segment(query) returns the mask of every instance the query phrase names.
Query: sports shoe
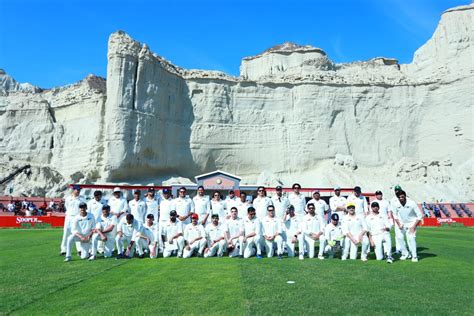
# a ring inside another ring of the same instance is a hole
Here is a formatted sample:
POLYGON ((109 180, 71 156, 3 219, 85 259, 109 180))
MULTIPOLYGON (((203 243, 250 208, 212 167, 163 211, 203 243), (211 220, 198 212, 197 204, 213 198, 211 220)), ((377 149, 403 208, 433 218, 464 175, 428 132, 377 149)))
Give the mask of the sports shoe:
POLYGON ((348 259, 346 257, 342 257, 341 259, 342 261, 346 261, 348 259))
POLYGON ((90 256, 88 260, 91 261, 95 260, 97 258, 94 256, 90 256))
POLYGON ((77 254, 80 258, 82 253, 81 251, 78 251, 77 254))
POLYGON ((413 262, 418 262, 418 258, 416 257, 414 257, 410 260, 413 262))
POLYGON ((390 264, 393 263, 393 259, 390 257, 388 258, 387 258, 386 262, 390 264))
POLYGON ((407 259, 408 257, 408 255, 402 255, 400 258, 401 261, 403 261, 407 259))
POLYGON ((304 260, 304 255, 300 254, 299 256, 299 260, 304 260))
POLYGON ((258 259, 262 259, 263 258, 262 255, 260 255, 260 254, 255 257, 258 259))
POLYGON ((117 255, 116 260, 123 259, 124 259, 124 255, 120 253, 120 254, 117 255))
POLYGON ((145 258, 145 254, 142 254, 138 256, 141 260, 142 259, 145 258))
POLYGON ((278 260, 282 260, 282 256, 280 255, 278 255, 278 260))
POLYGON ((71 257, 65 257, 64 262, 69 262, 73 259, 71 257))
POLYGON ((321 260, 325 260, 325 257, 323 256, 318 256, 318 259, 321 260))
POLYGON ((361 261, 365 262, 369 260, 365 257, 363 257, 362 256, 361 261))
POLYGON ((60 256, 64 256, 66 253, 67 252, 60 252, 60 256))

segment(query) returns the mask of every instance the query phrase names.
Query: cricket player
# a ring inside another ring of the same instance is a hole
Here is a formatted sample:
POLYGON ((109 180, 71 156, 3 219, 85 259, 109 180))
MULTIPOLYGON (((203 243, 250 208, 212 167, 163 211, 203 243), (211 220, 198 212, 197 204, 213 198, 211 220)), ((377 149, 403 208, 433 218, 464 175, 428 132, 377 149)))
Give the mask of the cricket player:
POLYGON ((237 201, 236 206, 238 210, 239 217, 243 219, 247 218, 248 212, 248 208, 252 206, 252 203, 248 201, 247 200, 247 193, 243 192, 241 192, 240 195, 240 199, 237 201))
POLYGON ((204 227, 198 223, 200 217, 196 214, 191 214, 191 223, 186 225, 184 229, 184 238, 186 242, 186 247, 185 245, 184 251, 183 258, 190 258, 195 251, 198 257, 202 257, 204 249, 206 245, 206 233, 204 227))
MULTIPOLYGON (((315 255, 315 243, 319 240, 319 246, 318 259, 324 260, 325 238, 324 232, 325 230, 326 222, 321 215, 320 212, 316 213, 316 206, 311 203, 307 205, 308 213, 303 219, 302 224, 302 229, 304 238, 304 242, 306 243, 308 251, 308 257, 312 259, 315 255)), ((304 253, 300 253, 300 260, 304 260, 304 253)))
POLYGON ((290 204, 285 212, 285 217, 283 229, 283 238, 285 242, 287 252, 289 257, 295 257, 295 247, 298 243, 299 257, 303 261, 304 249, 304 243, 302 229, 302 224, 303 220, 295 215, 295 211, 293 206, 290 204))
POLYGON ((75 216, 72 220, 71 225, 71 234, 68 238, 67 241, 65 262, 71 261, 72 259, 71 255, 72 251, 72 247, 74 242, 81 242, 81 259, 86 259, 89 257, 89 253, 91 244, 91 239, 96 225, 94 217, 92 214, 87 213, 87 204, 82 201, 79 205, 79 214, 75 216))
POLYGON ((393 220, 393 216, 392 212, 390 208, 390 204, 388 200, 383 199, 383 193, 379 190, 378 189, 375 193, 375 198, 376 196, 375 202, 377 202, 379 206, 379 214, 382 216, 386 217, 391 220, 393 220))
POLYGON ((238 257, 242 258, 244 249, 243 245, 244 233, 244 228, 243 221, 238 215, 238 210, 235 206, 230 209, 231 216, 226 222, 226 236, 228 252, 230 257, 234 257, 238 256, 238 257))
POLYGON ((325 249, 328 254, 328 258, 334 258, 335 254, 339 252, 343 246, 344 236, 340 222, 339 215, 335 213, 331 215, 331 221, 325 228, 325 239, 327 243, 326 249, 325 249))
POLYGON ((243 242, 244 254, 244 258, 249 258, 256 253, 258 259, 262 259, 261 252, 261 224, 258 218, 256 218, 256 210, 252 205, 248 210, 247 218, 244 219, 244 235, 243 242))
POLYGON ((193 201, 195 209, 195 213, 199 216, 200 220, 200 224, 205 225, 206 225, 211 210, 211 206, 210 201, 208 197, 204 195, 205 191, 203 186, 199 186, 197 189, 197 194, 193 199, 193 201))
POLYGON ((267 255, 268 258, 273 257, 274 253, 274 247, 277 246, 277 255, 279 260, 283 259, 282 258, 283 249, 282 228, 281 220, 276 218, 275 217, 275 210, 273 205, 269 205, 267 208, 267 215, 262 221, 262 233, 267 255))
POLYGON ((178 219, 185 224, 185 225, 190 223, 190 218, 191 216, 194 212, 194 205, 192 199, 191 199, 185 195, 187 191, 185 187, 181 187, 178 191, 178 197, 173 200, 174 202, 174 211, 175 209, 178 215, 178 219))
POLYGON ((221 194, 217 191, 216 190, 213 194, 213 198, 211 200, 211 216, 215 214, 216 214, 220 217, 219 218, 225 221, 227 213, 226 207, 226 203, 221 199, 221 194))
POLYGON ((347 202, 350 203, 354 203, 355 207, 355 212, 357 215, 366 216, 369 214, 369 210, 367 200, 361 193, 361 187, 357 186, 353 188, 353 193, 347 197, 347 202))
POLYGON ((119 221, 117 229, 116 241, 117 253, 117 259, 132 258, 134 254, 136 246, 135 244, 136 240, 136 235, 141 232, 142 228, 140 224, 134 217, 132 214, 128 214, 119 221), (124 242, 126 245, 126 250, 124 254, 124 242))
MULTIPOLYGON (((74 185, 72 188, 72 194, 65 199, 65 203, 64 205, 66 210, 65 219, 63 230, 63 235, 61 245, 61 250, 60 255, 66 255, 68 237, 69 238, 72 234, 71 229, 72 221, 79 213, 79 205, 84 202, 84 198, 79 195, 81 188, 79 185, 74 185)), ((79 241, 76 244, 77 251, 79 252, 81 251, 79 241)))
POLYGON ((236 207, 238 203, 239 199, 235 196, 235 192, 234 190, 230 190, 225 200, 226 209, 228 213, 226 216, 226 220, 230 218, 230 211, 232 207, 236 207))
POLYGON ((398 202, 394 204, 393 214, 396 225, 399 227, 401 234, 398 241, 401 249, 402 255, 399 260, 406 260, 409 256, 405 241, 405 235, 408 242, 408 246, 412 257, 412 262, 418 262, 416 239, 416 230, 422 219, 422 214, 417 204, 412 200, 407 197, 405 191, 401 190, 397 193, 398 202))
POLYGON ((146 217, 146 221, 143 226, 141 230, 137 232, 136 239, 137 250, 139 254, 139 258, 145 258, 145 253, 149 253, 150 259, 155 259, 157 256, 161 241, 158 224, 154 223, 154 218, 153 214, 148 214, 146 217))
POLYGON ((294 206, 296 216, 302 217, 307 214, 306 213, 306 200, 305 196, 301 193, 300 192, 301 188, 301 184, 295 183, 292 187, 293 191, 288 195, 289 203, 294 206))
POLYGON ((102 215, 102 208, 104 204, 102 202, 102 191, 98 190, 97 190, 93 192, 93 197, 87 204, 87 208, 88 212, 92 214, 97 222, 102 215))
POLYGON ((306 208, 308 208, 308 206, 311 202, 315 207, 315 210, 316 214, 320 216, 321 218, 326 219, 326 215, 329 211, 329 206, 320 196, 320 192, 321 191, 317 190, 313 192, 313 198, 306 204, 306 208))
POLYGON ((211 257, 217 254, 218 257, 222 257, 227 246, 226 239, 226 226, 219 223, 219 214, 211 214, 211 223, 208 224, 205 229, 206 233, 207 246, 204 252, 204 257, 211 257))
POLYGON ((154 215, 154 219, 158 222, 159 218, 159 208, 161 200, 160 195, 156 195, 156 192, 154 188, 149 188, 145 197, 144 201, 146 205, 146 216, 150 214, 154 215))
POLYGON ((171 197, 171 190, 169 189, 163 189, 163 196, 160 200, 159 207, 159 226, 162 226, 167 223, 170 219, 170 212, 176 209, 175 208, 175 207, 173 199, 171 197))
MULTIPOLYGON (((145 202, 141 200, 141 191, 135 189, 134 193, 134 197, 133 199, 129 201, 129 208, 130 212, 138 222, 142 225, 145 223, 145 219, 147 215, 147 211, 146 204, 145 202)), ((154 214, 152 214, 154 218, 154 214)))
POLYGON ((392 263, 393 261, 391 254, 391 248, 392 244, 391 240, 390 231, 392 224, 388 217, 383 215, 379 211, 379 203, 375 201, 371 203, 371 214, 366 217, 366 222, 368 230, 370 234, 375 245, 376 260, 383 260, 384 256, 383 246, 385 243, 385 247, 387 255, 387 263, 392 263))
MULTIPOLYGON (((397 226, 394 219, 393 218, 394 225, 395 236, 396 252, 397 254, 401 254, 401 246, 399 242, 400 240, 404 238, 402 233, 398 225, 397 226)), ((392 213, 392 219, 393 217, 393 213, 395 208, 395 206, 398 202, 398 200, 397 196, 398 192, 402 191, 402 189, 400 185, 395 185, 394 190, 395 196, 391 199, 389 203, 389 207, 392 213)))
POLYGON ((342 256, 342 260, 346 260, 350 253, 350 259, 354 260, 357 258, 358 246, 361 245, 361 261, 367 261, 367 257, 369 244, 369 240, 367 234, 368 229, 366 223, 364 213, 360 214, 356 214, 356 206, 353 202, 348 202, 347 206, 348 213, 345 218, 342 227, 343 232, 346 236, 344 242, 344 248, 342 256))
POLYGON ((173 210, 169 212, 169 219, 164 225, 163 223, 160 230, 163 244, 163 257, 165 258, 169 257, 173 255, 173 252, 179 258, 183 258, 184 240, 184 231, 183 224, 177 220, 177 212, 173 210))
POLYGON ((95 260, 97 252, 99 239, 103 243, 104 247, 104 257, 108 258, 112 257, 112 254, 115 247, 115 240, 116 232, 117 220, 116 216, 110 214, 110 206, 104 205, 102 208, 102 214, 96 224, 95 231, 92 237, 92 247, 91 256, 88 260, 95 260))
POLYGON ((266 215, 268 206, 272 205, 272 202, 270 198, 266 196, 266 192, 265 187, 261 186, 260 185, 257 189, 257 196, 252 202, 253 206, 256 210, 256 216, 261 222, 266 215))
POLYGON ((339 220, 341 222, 343 222, 343 219, 346 213, 346 208, 347 200, 345 197, 341 196, 341 188, 337 185, 334 189, 334 195, 330 198, 329 202, 330 210, 332 214, 338 214, 339 220))
MULTIPOLYGON (((274 189, 276 190, 276 194, 271 198, 272 202, 272 203, 275 207, 275 217, 280 219, 285 222, 287 215, 287 211, 290 204, 289 199, 285 196, 283 194, 283 190, 281 186, 278 186, 274 189)), ((293 209, 294 211, 294 206, 293 209)))
POLYGON ((122 197, 122 195, 121 191, 119 187, 115 187, 113 191, 113 196, 109 198, 108 204, 110 207, 111 214, 115 215, 116 216, 119 223, 120 223, 121 218, 122 220, 128 212, 128 206, 127 201, 126 199, 122 197))

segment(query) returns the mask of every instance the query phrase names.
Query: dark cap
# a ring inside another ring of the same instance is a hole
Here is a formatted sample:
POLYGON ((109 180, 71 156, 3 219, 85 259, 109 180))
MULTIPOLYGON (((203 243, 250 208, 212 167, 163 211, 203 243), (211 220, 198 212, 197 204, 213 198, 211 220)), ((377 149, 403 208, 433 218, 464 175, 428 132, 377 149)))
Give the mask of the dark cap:
POLYGON ((103 191, 97 190, 96 191, 95 190, 93 194, 94 196, 95 197, 100 196, 104 193, 101 192, 103 191))
POLYGON ((219 216, 216 212, 215 214, 213 214, 212 213, 211 218, 219 218, 219 216))
POLYGON ((79 208, 83 209, 87 209, 87 204, 83 202, 82 201, 79 205, 79 208))
POLYGON ((337 213, 333 213, 331 216, 331 220, 338 221, 339 221, 339 215, 337 213))
POLYGON ((276 188, 276 191, 282 191, 282 186, 276 186, 275 190, 276 188))
POLYGON ((140 195, 141 193, 141 191, 140 190, 136 190, 135 189, 134 194, 136 194, 140 195))
POLYGON ((170 211, 169 215, 172 216, 177 216, 177 212, 175 210, 171 210, 173 211, 170 211))
POLYGON ((110 206, 108 205, 103 205, 102 208, 102 210, 106 210, 110 211, 110 206))
POLYGON ((155 191, 156 190, 152 187, 148 189, 148 192, 154 193, 155 191))
POLYGON ((80 185, 73 185, 72 188, 74 190, 81 190, 81 189, 80 185))
POLYGON ((371 203, 371 207, 379 207, 379 203, 374 201, 374 202, 371 203))
POLYGON ((375 193, 375 195, 383 195, 381 191, 379 190, 378 189, 375 193))
POLYGON ((353 192, 360 193, 361 193, 361 188, 359 186, 355 186, 353 190, 355 191, 353 192))
POLYGON ((171 194, 171 193, 170 189, 166 189, 168 188, 164 189, 163 189, 162 193, 163 191, 163 194, 171 194))

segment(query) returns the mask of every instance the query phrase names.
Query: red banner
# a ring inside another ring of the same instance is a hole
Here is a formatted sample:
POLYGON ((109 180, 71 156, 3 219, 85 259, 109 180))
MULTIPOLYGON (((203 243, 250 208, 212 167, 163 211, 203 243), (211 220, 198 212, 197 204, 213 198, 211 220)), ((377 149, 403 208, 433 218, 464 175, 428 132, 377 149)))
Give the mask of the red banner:
POLYGON ((440 226, 444 224, 461 224, 465 226, 474 226, 474 218, 423 218, 423 224, 420 226, 440 226))
POLYGON ((59 216, 0 216, 0 227, 8 227, 27 228, 31 228, 35 227, 38 228, 59 227, 63 227, 64 223, 65 217, 59 216))

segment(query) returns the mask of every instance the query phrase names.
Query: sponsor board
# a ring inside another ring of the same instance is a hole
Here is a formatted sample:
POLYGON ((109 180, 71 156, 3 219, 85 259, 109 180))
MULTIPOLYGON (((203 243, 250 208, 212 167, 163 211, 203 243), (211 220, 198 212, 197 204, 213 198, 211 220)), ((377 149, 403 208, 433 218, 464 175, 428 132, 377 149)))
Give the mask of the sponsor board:
POLYGON ((57 216, 0 216, 0 227, 6 227, 29 228, 42 228, 59 227, 63 227, 64 223, 65 217, 57 216))

